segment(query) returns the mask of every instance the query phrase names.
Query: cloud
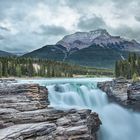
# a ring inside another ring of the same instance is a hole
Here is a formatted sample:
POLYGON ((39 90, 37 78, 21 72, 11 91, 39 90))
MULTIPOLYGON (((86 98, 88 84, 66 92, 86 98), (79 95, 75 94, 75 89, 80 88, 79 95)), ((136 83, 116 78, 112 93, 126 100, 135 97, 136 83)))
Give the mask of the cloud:
POLYGON ((139 37, 140 33, 140 28, 131 28, 125 25, 121 25, 121 26, 113 30, 112 28, 112 30, 115 35, 117 35, 121 36, 125 38, 127 38, 131 40, 131 39, 135 39, 140 42, 140 35, 139 37))
POLYGON ((1 40, 5 39, 1 34, 0 36, 0 40, 1 40))
MULTIPOLYGON (((67 5, 72 8, 79 7, 83 7, 86 6, 84 7, 91 5, 89 4, 97 3, 97 0, 75 0, 77 1, 73 0, 66 0, 67 5)), ((100 1, 101 0, 99 0, 99 1, 100 1)))
POLYGON ((1 26, 0 25, 0 30, 8 31, 9 33, 10 29, 2 26, 1 26))
POLYGON ((30 51, 38 48, 43 46, 47 44, 54 44, 58 41, 65 35, 70 34, 77 31, 86 31, 93 30, 99 28, 103 28, 107 29, 110 33, 114 34, 121 35, 127 38, 140 40, 139 34, 140 32, 140 15, 139 17, 140 9, 140 1, 138 0, 78 0, 0 0, 0 47, 1 50, 12 51, 30 51))
POLYGON ((140 21, 140 16, 135 16, 135 18, 139 23, 140 21))
POLYGON ((38 33, 42 35, 51 35, 49 36, 53 35, 52 36, 64 35, 68 34, 68 32, 64 27, 52 25, 50 26, 51 25, 46 26, 48 25, 41 25, 40 28, 41 31, 39 32, 38 33))
POLYGON ((112 0, 112 1, 117 8, 119 8, 124 7, 129 5, 135 1, 137 2, 139 0, 112 0))
POLYGON ((80 18, 79 21, 78 25, 77 25, 80 29, 87 30, 94 30, 100 28, 105 28, 106 26, 106 24, 102 18, 103 17, 98 17, 95 15, 91 17, 87 17, 85 16, 80 18))

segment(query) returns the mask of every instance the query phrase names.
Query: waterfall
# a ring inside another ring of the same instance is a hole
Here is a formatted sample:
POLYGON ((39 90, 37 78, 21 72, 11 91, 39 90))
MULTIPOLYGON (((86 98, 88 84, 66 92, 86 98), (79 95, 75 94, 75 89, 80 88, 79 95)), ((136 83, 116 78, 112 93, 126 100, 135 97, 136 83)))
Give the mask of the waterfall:
POLYGON ((133 112, 130 110, 125 109, 120 106, 116 104, 109 103, 107 97, 106 93, 103 92, 97 88, 97 83, 98 81, 107 80, 107 79, 98 78, 94 78, 90 79, 86 78, 84 79, 51 79, 45 80, 27 81, 29 82, 40 83, 38 84, 44 85, 48 88, 49 94, 50 106, 61 109, 68 109, 72 108, 81 109, 92 109, 90 110, 95 111, 100 114, 99 115, 102 122, 102 123, 99 134, 99 139, 102 140, 140 140, 140 114, 133 112))
POLYGON ((97 110, 100 108, 101 108, 108 103, 107 98, 105 93, 103 92, 100 94, 99 95, 100 90, 96 88, 96 84, 92 83, 67 83, 65 84, 57 84, 49 85, 47 86, 49 93, 49 98, 51 105, 51 106, 62 109, 73 108, 83 109, 84 108, 88 108, 92 110, 97 110))

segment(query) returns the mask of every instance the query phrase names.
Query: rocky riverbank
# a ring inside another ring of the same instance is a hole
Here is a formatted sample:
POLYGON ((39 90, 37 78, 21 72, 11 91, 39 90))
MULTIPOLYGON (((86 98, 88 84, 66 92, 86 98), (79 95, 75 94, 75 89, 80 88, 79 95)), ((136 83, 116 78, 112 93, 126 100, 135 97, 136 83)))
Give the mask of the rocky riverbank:
POLYGON ((0 139, 3 140, 97 140, 96 134, 99 129, 101 122, 97 114, 86 109, 82 110, 76 110, 74 109, 62 111, 63 110, 57 110, 53 108, 49 107, 48 92, 46 88, 37 84, 19 84, 15 82, 10 82, 6 81, 0 83, 0 139))
POLYGON ((115 79, 111 81, 102 82, 98 82, 97 87, 101 89, 102 91, 106 92, 108 96, 111 101, 115 101, 123 106, 130 108, 132 108, 134 110, 140 111, 140 82, 132 82, 131 80, 127 80, 123 78, 119 78, 115 79))

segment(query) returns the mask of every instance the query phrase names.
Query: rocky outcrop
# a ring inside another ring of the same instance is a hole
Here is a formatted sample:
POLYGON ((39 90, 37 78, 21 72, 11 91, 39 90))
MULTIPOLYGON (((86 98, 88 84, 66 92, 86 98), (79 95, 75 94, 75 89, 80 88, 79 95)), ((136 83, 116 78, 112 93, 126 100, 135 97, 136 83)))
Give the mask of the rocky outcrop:
POLYGON ((140 111, 140 82, 135 82, 137 83, 132 83, 129 87, 127 91, 128 95, 127 93, 128 97, 128 102, 131 106, 135 106, 134 107, 139 109, 140 111))
POLYGON ((46 88, 38 85, 39 84, 23 84, 13 83, 15 84, 7 83, 1 83, 0 86, 0 139, 3 140, 60 140, 96 140, 96 133, 100 126, 101 122, 97 114, 86 109, 82 110, 77 110, 73 109, 69 110, 59 110, 49 107, 48 108, 49 103, 48 98, 48 92, 46 88))
POLYGON ((125 78, 119 78, 115 79, 111 81, 104 82, 100 82, 97 84, 98 88, 99 88, 103 91, 106 92, 110 100, 113 101, 111 100, 115 101, 124 106, 127 107, 131 108, 135 110, 140 110, 140 82, 134 83, 132 81, 124 79, 125 78))
POLYGON ((118 78, 120 79, 116 79, 112 81, 102 82, 98 83, 98 84, 97 86, 102 90, 107 93, 109 97, 113 98, 118 101, 125 103, 125 102, 127 99, 127 90, 129 86, 129 85, 128 81, 122 78, 118 78))
POLYGON ((32 110, 41 109, 45 107, 49 104, 48 99, 47 89, 44 87, 40 86, 37 84, 19 84, 17 83, 13 84, 4 83, 0 84, 0 108, 11 108, 15 109, 19 111, 28 111, 32 110))
POLYGON ((6 78, 0 78, 0 83, 17 83, 17 81, 15 79, 11 78, 12 79, 6 78))

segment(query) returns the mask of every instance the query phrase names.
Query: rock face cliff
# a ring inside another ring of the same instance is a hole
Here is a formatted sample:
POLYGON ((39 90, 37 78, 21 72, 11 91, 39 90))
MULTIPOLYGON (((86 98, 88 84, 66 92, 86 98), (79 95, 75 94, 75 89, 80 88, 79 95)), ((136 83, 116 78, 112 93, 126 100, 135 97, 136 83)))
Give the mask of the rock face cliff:
POLYGON ((82 140, 97 140, 96 133, 100 126, 101 122, 97 114, 88 110, 76 110, 74 109, 62 111, 63 110, 57 110, 47 106, 49 105, 48 96, 48 92, 46 88, 38 85, 39 84, 25 84, 9 83, 5 82, 0 84, 0 139, 3 140, 82 140))
POLYGON ((104 82, 100 82, 97 84, 98 88, 100 88, 102 91, 106 92, 109 98, 109 99, 113 100, 126 107, 128 107, 138 111, 140 111, 140 82, 135 82, 129 81, 123 78, 118 78, 116 79, 115 79, 111 81, 104 82))

